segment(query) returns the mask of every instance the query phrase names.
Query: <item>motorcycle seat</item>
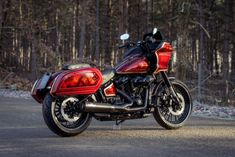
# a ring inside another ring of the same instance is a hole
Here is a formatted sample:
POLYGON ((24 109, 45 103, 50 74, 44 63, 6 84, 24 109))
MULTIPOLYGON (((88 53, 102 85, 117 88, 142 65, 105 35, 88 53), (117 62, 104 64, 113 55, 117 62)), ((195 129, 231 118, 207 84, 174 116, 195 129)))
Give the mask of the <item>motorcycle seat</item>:
POLYGON ((81 68, 92 67, 88 64, 73 64, 69 65, 64 65, 62 68, 62 70, 71 70, 81 68))
POLYGON ((104 84, 108 82, 108 81, 114 77, 115 73, 115 69, 113 68, 111 69, 107 69, 102 72, 103 81, 102 84, 104 84))

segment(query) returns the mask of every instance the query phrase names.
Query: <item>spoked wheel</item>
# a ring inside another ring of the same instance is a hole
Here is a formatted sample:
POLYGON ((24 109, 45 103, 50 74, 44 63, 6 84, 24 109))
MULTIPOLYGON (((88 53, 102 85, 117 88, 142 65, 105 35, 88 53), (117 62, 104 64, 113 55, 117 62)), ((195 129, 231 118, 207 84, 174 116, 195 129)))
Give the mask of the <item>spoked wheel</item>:
POLYGON ((43 102, 43 109, 42 107, 43 115, 44 119, 47 125, 52 131, 60 136, 74 136, 84 131, 89 125, 91 121, 91 117, 89 113, 82 112, 76 104, 80 100, 74 97, 70 97, 65 99, 53 98, 49 93, 45 98, 43 102))
POLYGON ((179 103, 176 102, 169 93, 170 93, 165 85, 163 84, 159 89, 156 96, 154 96, 154 100, 156 104, 156 106, 153 115, 157 122, 163 127, 167 129, 176 129, 182 127, 187 120, 191 114, 192 109, 192 105, 191 98, 188 91, 186 87, 182 82, 175 80, 171 82, 179 100, 179 103))

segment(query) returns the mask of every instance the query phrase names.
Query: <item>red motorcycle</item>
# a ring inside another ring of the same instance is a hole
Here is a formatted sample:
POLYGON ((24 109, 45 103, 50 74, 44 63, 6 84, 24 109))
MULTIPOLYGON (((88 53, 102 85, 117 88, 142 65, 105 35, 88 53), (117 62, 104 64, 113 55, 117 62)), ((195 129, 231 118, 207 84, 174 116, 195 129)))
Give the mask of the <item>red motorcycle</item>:
MULTIPOLYGON (((191 114, 192 108, 192 104, 191 97, 186 85, 172 77, 168 77, 166 73, 173 49, 169 43, 164 41, 161 33, 155 27, 152 33, 145 34, 143 40, 136 43, 132 42, 127 42, 119 48, 126 48, 127 50, 124 55, 122 62, 118 64, 115 68, 106 70, 102 72, 97 68, 87 64, 67 65, 60 71, 52 74, 47 72, 42 78, 37 80, 33 86, 31 94, 36 101, 43 104, 42 106, 43 116, 46 124, 53 132, 61 136, 74 136, 84 131, 90 124, 92 117, 100 121, 116 121, 117 125, 129 119, 138 119, 148 117, 152 113, 157 122, 163 127, 167 129, 176 129, 182 127, 191 114)), ((129 34, 125 34, 120 37, 123 41, 129 38, 129 34)))

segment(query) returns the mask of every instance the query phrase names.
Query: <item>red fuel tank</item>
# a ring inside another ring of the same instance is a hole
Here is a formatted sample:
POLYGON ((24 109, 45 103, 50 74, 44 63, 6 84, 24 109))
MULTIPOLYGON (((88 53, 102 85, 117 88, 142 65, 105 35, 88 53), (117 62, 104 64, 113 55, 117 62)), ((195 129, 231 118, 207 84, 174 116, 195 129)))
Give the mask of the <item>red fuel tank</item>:
POLYGON ((102 82, 103 81, 101 72, 96 68, 83 68, 79 69, 69 70, 62 73, 57 76, 53 84, 50 92, 52 95, 65 96, 84 95, 94 94, 99 88, 102 82))
POLYGON ((116 67, 116 72, 119 74, 126 74, 143 73, 147 73, 149 69, 149 65, 146 58, 144 57, 137 57, 135 58, 127 59, 121 63, 121 64, 116 67))

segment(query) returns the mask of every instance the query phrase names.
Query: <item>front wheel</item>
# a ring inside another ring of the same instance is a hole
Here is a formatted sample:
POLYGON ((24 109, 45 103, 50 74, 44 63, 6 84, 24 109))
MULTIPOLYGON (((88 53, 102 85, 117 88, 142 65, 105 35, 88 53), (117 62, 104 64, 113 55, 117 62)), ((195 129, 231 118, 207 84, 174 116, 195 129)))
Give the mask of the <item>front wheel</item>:
POLYGON ((153 98, 155 105, 156 106, 153 114, 156 121, 163 127, 167 129, 176 129, 182 127, 185 123, 191 114, 192 110, 192 103, 190 95, 188 90, 185 85, 181 82, 177 80, 173 80, 171 83, 174 90, 179 100, 179 103, 176 103, 170 93, 168 88, 167 87, 164 83, 161 84, 153 98))
POLYGON ((91 121, 91 115, 88 113, 80 112, 76 104, 76 102, 80 101, 78 99, 74 97, 70 97, 65 99, 61 99, 53 97, 49 94, 47 94, 45 98, 44 98, 42 110, 44 120, 50 130, 60 136, 66 137, 70 136, 74 136, 84 131, 89 125, 91 121))

